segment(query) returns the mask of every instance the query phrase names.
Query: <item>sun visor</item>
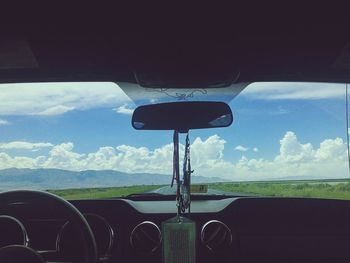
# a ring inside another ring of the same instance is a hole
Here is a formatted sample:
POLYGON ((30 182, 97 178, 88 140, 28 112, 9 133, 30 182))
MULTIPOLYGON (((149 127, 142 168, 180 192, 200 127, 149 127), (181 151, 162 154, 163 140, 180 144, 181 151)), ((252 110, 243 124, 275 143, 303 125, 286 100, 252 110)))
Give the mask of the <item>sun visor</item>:
POLYGON ((137 82, 140 86, 147 88, 206 88, 217 88, 228 87, 239 81, 240 73, 240 61, 237 54, 238 50, 234 49, 231 45, 222 41, 184 40, 171 41, 169 40, 157 41, 153 40, 146 43, 140 53, 136 54, 137 58, 134 67, 134 75, 137 82))
POLYGON ((239 69, 230 71, 218 70, 214 70, 210 68, 204 67, 197 68, 191 68, 188 70, 181 68, 181 70, 179 69, 168 70, 166 69, 154 71, 142 71, 134 72, 135 78, 138 84, 143 87, 148 88, 165 88, 169 87, 178 88, 218 88, 227 87, 238 81, 240 73, 239 69))

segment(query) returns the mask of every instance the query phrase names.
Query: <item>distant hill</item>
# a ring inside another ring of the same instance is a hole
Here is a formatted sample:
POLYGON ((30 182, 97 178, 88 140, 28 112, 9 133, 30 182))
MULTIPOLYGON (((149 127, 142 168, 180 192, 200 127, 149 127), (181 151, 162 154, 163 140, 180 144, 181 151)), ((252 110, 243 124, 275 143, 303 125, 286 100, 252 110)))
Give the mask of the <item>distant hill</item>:
MULTIPOLYGON (((131 174, 113 170, 106 170, 98 171, 94 170, 78 171, 80 172, 57 169, 22 169, 12 168, 8 169, 0 170, 0 191, 12 189, 23 189, 27 188, 38 189, 55 189, 78 188, 105 187, 130 186, 133 185, 147 185, 170 184, 171 180, 171 175, 141 173, 131 174)), ((225 180, 220 178, 214 177, 192 176, 192 183, 226 182, 225 180)))

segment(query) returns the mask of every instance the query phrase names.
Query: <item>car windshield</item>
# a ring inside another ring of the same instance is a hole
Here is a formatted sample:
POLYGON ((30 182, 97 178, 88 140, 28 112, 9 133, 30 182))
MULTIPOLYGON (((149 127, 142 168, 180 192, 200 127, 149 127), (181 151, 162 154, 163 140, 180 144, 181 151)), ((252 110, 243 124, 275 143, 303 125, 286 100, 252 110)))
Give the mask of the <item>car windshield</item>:
MULTIPOLYGON (((243 83, 233 85, 227 88, 189 89, 145 88, 129 83, 95 82, 74 83, 34 83, 0 84, 0 192, 15 189, 37 189, 51 191, 68 199, 91 198, 109 198, 142 193, 167 195, 176 193, 170 186, 173 168, 173 152, 172 131, 140 131, 132 129, 131 116, 136 106, 148 104, 177 101, 222 101, 228 103, 234 114, 233 124, 227 128, 190 130, 192 177, 192 183, 198 187, 193 194, 210 195, 242 195, 311 197, 350 199, 346 113, 346 84, 275 82, 243 83)), ((180 160, 183 155, 185 136, 180 134, 180 160)))

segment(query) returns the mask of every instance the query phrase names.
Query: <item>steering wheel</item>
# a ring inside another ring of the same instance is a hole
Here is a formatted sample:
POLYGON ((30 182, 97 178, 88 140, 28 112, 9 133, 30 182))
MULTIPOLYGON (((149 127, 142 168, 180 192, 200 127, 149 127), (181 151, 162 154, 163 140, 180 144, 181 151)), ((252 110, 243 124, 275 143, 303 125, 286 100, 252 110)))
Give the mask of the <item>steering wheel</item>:
MULTIPOLYGON (((79 262, 88 263, 97 263, 97 250, 95 238, 89 225, 85 218, 79 211, 79 210, 67 201, 62 198, 48 192, 29 190, 19 190, 17 191, 11 191, 0 193, 0 214, 1 212, 1 208, 13 203, 19 203, 23 202, 27 203, 31 201, 41 201, 49 203, 62 209, 67 214, 67 218, 81 233, 84 241, 82 245, 84 246, 84 259, 79 262)), ((28 253, 35 254, 36 252, 28 247, 15 245, 17 246, 10 246, 0 249, 0 259, 6 259, 8 262, 1 260, 2 263, 13 262, 18 262, 16 258, 23 254, 24 257, 22 262, 27 262, 28 253)), ((39 261, 32 261, 35 262, 44 262, 39 260, 40 256, 36 255, 39 261)))

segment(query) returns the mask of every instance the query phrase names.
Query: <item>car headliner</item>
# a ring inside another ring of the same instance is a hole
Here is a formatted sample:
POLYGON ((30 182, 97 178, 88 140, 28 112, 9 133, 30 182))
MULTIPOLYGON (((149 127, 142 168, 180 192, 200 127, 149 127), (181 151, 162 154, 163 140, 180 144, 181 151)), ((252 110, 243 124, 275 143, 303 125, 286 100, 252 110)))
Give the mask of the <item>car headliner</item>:
MULTIPOLYGON (((197 17, 190 13, 187 19, 176 14, 166 21, 167 13, 157 12, 162 14, 162 20, 140 8, 127 13, 104 10, 99 13, 92 7, 84 16, 69 9, 71 16, 58 12, 52 13, 42 8, 34 13, 28 12, 14 23, 2 25, 5 30, 0 30, 0 83, 17 82, 68 81, 107 81, 137 83, 137 72, 143 72, 160 74, 171 71, 180 82, 184 77, 184 72, 198 76, 211 74, 217 78, 221 78, 220 72, 232 72, 235 82, 280 81, 350 82, 350 42, 348 25, 339 12, 330 14, 328 5, 322 7, 318 5, 306 10, 302 9, 286 9, 283 13, 265 6, 264 10, 257 8, 235 13, 228 16, 224 13, 219 13, 217 20, 215 15, 197 17), (18 46, 19 42, 31 51, 21 55, 18 46), (22 62, 32 55, 32 64, 22 62), (305 10, 303 14, 295 13, 296 10, 305 10)), ((346 12, 341 13, 346 16, 346 12)))

